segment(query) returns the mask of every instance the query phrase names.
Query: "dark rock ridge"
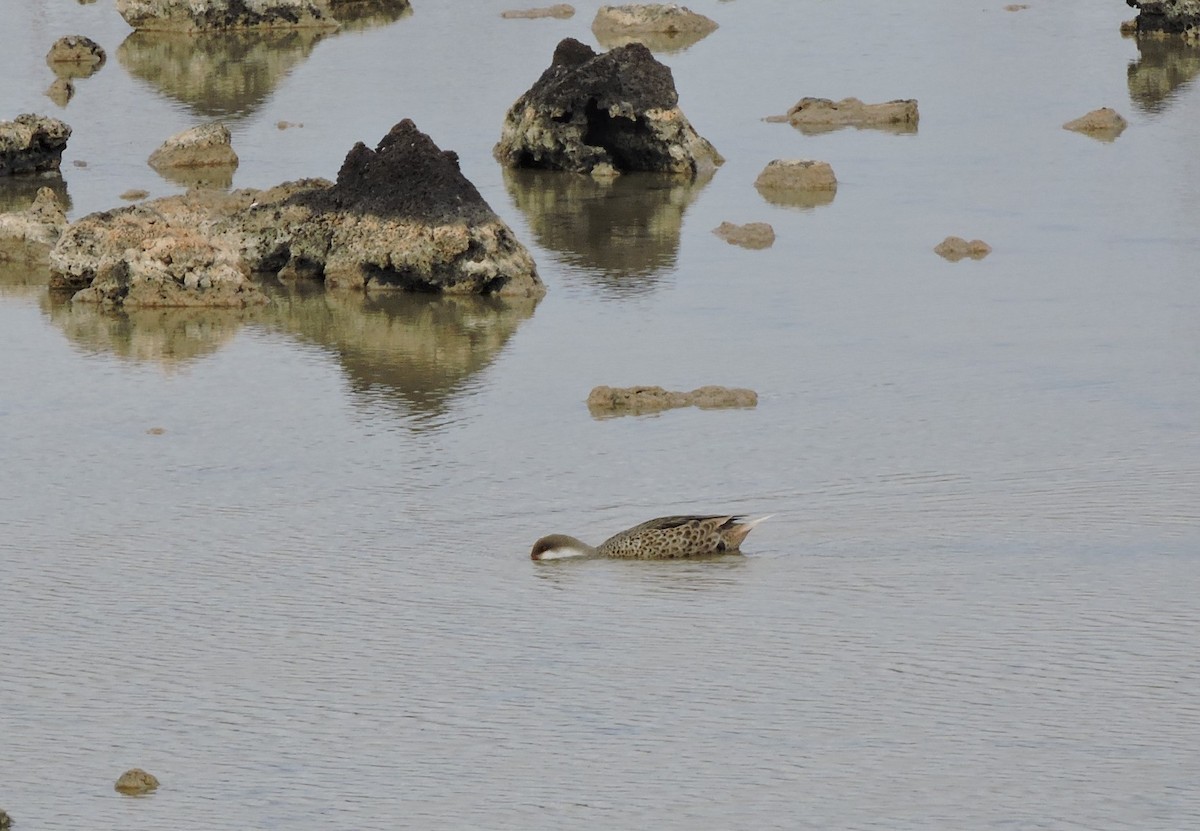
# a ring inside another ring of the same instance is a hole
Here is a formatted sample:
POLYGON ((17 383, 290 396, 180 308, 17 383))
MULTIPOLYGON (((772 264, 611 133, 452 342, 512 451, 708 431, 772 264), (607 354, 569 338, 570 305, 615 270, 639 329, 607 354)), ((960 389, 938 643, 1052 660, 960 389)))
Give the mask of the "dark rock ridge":
POLYGON ((579 41, 568 37, 557 45, 550 68, 509 109, 494 155, 505 166, 562 170, 587 173, 640 171, 698 175, 724 162, 719 153, 695 131, 680 110, 671 69, 655 59, 647 47, 637 42, 599 54, 579 41))
POLYGON ((1147 32, 1188 33, 1193 35, 1200 30, 1200 0, 1126 0, 1127 5, 1138 9, 1137 28, 1138 32, 1147 32))
POLYGON ((59 170, 62 155, 72 131, 69 125, 55 118, 31 114, 22 114, 12 121, 0 121, 0 175, 8 175, 59 170))

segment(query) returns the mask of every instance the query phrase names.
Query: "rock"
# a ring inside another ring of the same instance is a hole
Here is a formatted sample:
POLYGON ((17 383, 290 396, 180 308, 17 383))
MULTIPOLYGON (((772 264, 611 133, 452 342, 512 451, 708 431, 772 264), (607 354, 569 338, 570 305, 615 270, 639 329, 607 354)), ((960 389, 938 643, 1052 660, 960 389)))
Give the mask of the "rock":
POLYGON ((75 91, 75 87, 72 81, 69 79, 59 77, 45 91, 46 96, 59 106, 65 108, 74 95, 75 91))
POLYGON ((193 127, 172 136, 150 155, 148 163, 157 170, 176 168, 215 167, 237 168, 239 161, 231 146, 231 134, 224 124, 218 122, 193 127))
POLYGON ((992 251, 991 246, 982 240, 976 239, 968 241, 956 236, 949 236, 933 250, 945 259, 956 262, 967 257, 978 260, 988 255, 992 251))
POLYGON ((1009 4, 1004 6, 1004 10, 1010 12, 1016 12, 1028 9, 1030 7, 1026 4, 1009 4))
POLYGON ((293 128, 303 128, 303 123, 290 122, 281 120, 276 125, 277 129, 282 130, 293 128))
POLYGON ((741 226, 725 221, 712 232, 731 244, 751 249, 761 249, 770 247, 775 242, 775 234, 772 226, 766 223, 759 222, 749 223, 741 226))
POLYGON ((0 260, 5 258, 5 250, 13 251, 22 245, 40 247, 35 254, 26 255, 26 259, 44 259, 67 226, 66 214, 54 190, 48 187, 42 187, 37 192, 34 202, 28 210, 21 212, 0 214, 0 241, 5 242, 5 249, 0 251, 0 260))
POLYGON ((12 121, 0 121, 0 175, 9 175, 59 170, 62 155, 72 131, 69 125, 55 118, 31 114, 22 114, 12 121))
POLYGON ((116 9, 130 26, 137 30, 156 31, 195 31, 268 28, 337 28, 338 22, 333 16, 330 0, 116 0, 116 9))
POLYGON ((829 99, 805 97, 790 108, 785 115, 768 117, 768 121, 789 123, 805 132, 824 132, 851 126, 861 129, 871 128, 892 130, 898 132, 915 132, 919 119, 917 100, 913 99, 896 100, 877 104, 865 104, 857 98, 846 98, 836 102, 829 99))
POLYGON ((143 189, 131 189, 120 194, 119 198, 123 200, 132 201, 140 200, 146 198, 149 194, 149 192, 143 189))
POLYGON ((658 386, 637 386, 626 388, 614 388, 606 386, 596 386, 590 393, 586 402, 593 416, 637 414, 657 412, 674 408, 694 406, 704 409, 742 407, 756 407, 758 394, 749 389, 706 386, 687 392, 668 391, 658 386))
POLYGON ((507 19, 524 19, 551 18, 566 19, 572 17, 575 13, 575 7, 564 3, 547 7, 518 10, 505 11, 501 13, 501 17, 507 19))
POLYGON ((441 150, 407 118, 393 127, 373 151, 360 142, 348 153, 333 187, 299 192, 287 200, 282 212, 257 209, 248 222, 270 238, 254 267, 289 273, 315 270, 324 276, 327 287, 367 288, 462 294, 540 295, 545 291, 530 254, 460 171, 456 153, 441 150))
POLYGON ((153 775, 139 768, 134 768, 124 772, 116 782, 115 789, 123 794, 134 795, 144 794, 156 790, 160 783, 153 775))
POLYGON ((592 22, 592 30, 599 43, 606 48, 612 48, 640 41, 652 50, 677 50, 692 45, 718 28, 718 24, 709 18, 677 4, 631 4, 616 6, 601 6, 592 22))
POLYGON ((71 64, 86 67, 88 76, 103 65, 107 59, 104 49, 96 42, 85 36, 79 35, 69 35, 61 38, 54 43, 46 57, 47 64, 56 69, 58 64, 71 64))
POLYGON ((1136 18, 1123 21, 1120 23, 1119 28, 1120 34, 1125 37, 1136 35, 1138 28, 1138 24, 1136 18))
POLYGON ((6 831, 11 828, 12 824, 11 818, 6 811, 0 809, 0 831, 6 831))
POLYGON ((777 160, 770 161, 757 178, 754 186, 764 198, 776 204, 797 207, 813 207, 831 202, 836 194, 837 181, 831 166, 826 162, 807 160, 777 160))
POLYGON ((708 174, 724 160, 708 141, 698 135, 679 108, 671 69, 657 61, 645 46, 636 42, 598 55, 583 43, 567 37, 557 46, 550 68, 509 108, 494 155, 502 165, 590 173, 605 164, 620 172, 636 171, 663 172, 692 177, 708 174))
POLYGON ((1164 33, 1190 35, 1194 39, 1200 28, 1200 0, 1126 0, 1128 6, 1138 8, 1137 27, 1139 33, 1164 33))
POLYGON ((1064 124, 1064 129, 1085 133, 1095 138, 1107 141, 1112 141, 1120 135, 1127 125, 1126 120, 1112 109, 1105 107, 1090 112, 1079 118, 1064 124))

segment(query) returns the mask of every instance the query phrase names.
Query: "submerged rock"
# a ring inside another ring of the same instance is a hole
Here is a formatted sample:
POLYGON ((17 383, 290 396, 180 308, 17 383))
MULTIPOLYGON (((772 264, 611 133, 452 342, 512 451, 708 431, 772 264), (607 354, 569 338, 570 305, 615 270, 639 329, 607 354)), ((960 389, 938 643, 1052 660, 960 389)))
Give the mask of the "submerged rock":
POLYGON ((547 7, 518 10, 511 10, 502 12, 501 17, 507 19, 527 19, 550 18, 566 19, 572 17, 575 13, 575 8, 569 4, 562 3, 547 7))
POLYGON ((913 99, 895 100, 877 104, 866 104, 856 98, 846 98, 836 102, 829 99, 806 97, 795 104, 784 115, 768 117, 768 121, 789 123, 805 132, 818 132, 829 131, 851 126, 862 129, 870 128, 891 130, 897 132, 914 132, 917 128, 919 117, 917 101, 913 99))
POLYGON ((59 170, 62 155, 72 131, 69 125, 55 118, 33 114, 22 114, 12 121, 0 121, 0 175, 9 175, 59 170))
POLYGON ((991 246, 982 240, 976 239, 968 241, 960 237, 954 236, 949 236, 934 248, 935 253, 950 261, 955 262, 968 257, 977 260, 981 259, 989 254, 992 250, 991 246))
POLYGON ((1090 112, 1063 125, 1064 129, 1081 132, 1104 141, 1113 141, 1121 134, 1127 125, 1126 120, 1115 111, 1110 108, 1105 107, 1090 112))
POLYGON ((625 388, 614 388, 606 386, 596 386, 589 394, 587 404, 592 414, 598 416, 651 413, 681 407, 694 406, 704 409, 727 408, 751 408, 757 406, 757 395, 753 390, 718 386, 704 386, 688 392, 668 391, 658 386, 637 386, 625 388))
POLYGON ((708 173, 724 160, 711 144, 697 134, 678 106, 678 97, 670 69, 656 60, 645 46, 636 42, 599 55, 578 40, 567 38, 557 46, 550 68, 509 108, 494 155, 503 165, 591 173, 598 170, 663 172, 694 177, 708 173))
POLYGON ((239 160, 231 145, 231 133, 225 125, 218 122, 189 128, 168 138, 149 158, 148 163, 157 170, 174 168, 219 167, 237 168, 239 160))
POLYGON ((1126 0, 1127 5, 1138 9, 1137 26, 1138 33, 1172 33, 1185 35, 1195 39, 1200 29, 1200 0, 1126 0))
POLYGON ((145 794, 158 788, 160 782, 153 775, 139 768, 134 768, 124 772, 116 782, 115 789, 123 794, 132 795, 145 794))
POLYGON ((732 244, 751 249, 761 249, 770 247, 775 242, 775 234, 771 225, 767 223, 757 222, 739 225, 725 221, 712 232, 719 237, 732 244))

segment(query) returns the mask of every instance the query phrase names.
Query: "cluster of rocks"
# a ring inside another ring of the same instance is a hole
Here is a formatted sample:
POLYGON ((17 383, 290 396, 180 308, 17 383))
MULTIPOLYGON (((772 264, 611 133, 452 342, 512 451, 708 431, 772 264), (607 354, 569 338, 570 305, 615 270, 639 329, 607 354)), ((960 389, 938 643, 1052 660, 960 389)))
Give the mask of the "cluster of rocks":
POLYGON ((710 385, 698 388, 689 392, 669 391, 659 386, 636 386, 625 388, 615 388, 607 386, 597 386, 588 394, 587 405, 593 415, 600 416, 646 414, 670 409, 693 406, 703 409, 730 408, 751 408, 757 406, 757 395, 753 390, 710 385))
POLYGON ((318 279, 330 288, 386 289, 453 294, 539 295, 545 291, 529 253, 462 174, 454 153, 442 151, 408 119, 394 126, 373 151, 359 142, 348 154, 335 182, 303 179, 264 191, 249 189, 229 193, 203 189, 87 216, 67 228, 49 256, 52 286, 76 292, 73 299, 111 306, 241 306, 265 303, 267 298, 251 276, 271 275, 284 279, 318 279))

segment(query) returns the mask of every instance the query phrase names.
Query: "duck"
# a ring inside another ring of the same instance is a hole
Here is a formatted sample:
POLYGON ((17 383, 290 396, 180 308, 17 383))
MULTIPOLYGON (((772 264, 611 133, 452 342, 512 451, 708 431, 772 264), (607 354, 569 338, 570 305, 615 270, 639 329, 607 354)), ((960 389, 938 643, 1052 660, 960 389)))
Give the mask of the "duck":
POLYGON ((564 534, 553 534, 541 537, 531 549, 531 560, 538 561, 583 557, 599 557, 637 559, 670 559, 709 556, 739 552, 739 546, 752 529, 772 515, 748 520, 739 515, 675 515, 652 519, 615 534, 596 547, 564 534))

